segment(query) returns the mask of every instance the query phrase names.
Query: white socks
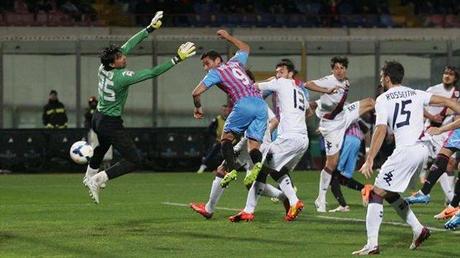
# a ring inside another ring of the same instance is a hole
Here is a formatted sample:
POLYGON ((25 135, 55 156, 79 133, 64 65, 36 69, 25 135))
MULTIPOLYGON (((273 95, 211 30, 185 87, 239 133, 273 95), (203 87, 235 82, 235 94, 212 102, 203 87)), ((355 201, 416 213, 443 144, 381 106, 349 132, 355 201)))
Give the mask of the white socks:
POLYGON ((211 191, 210 194, 208 202, 206 204, 205 208, 207 212, 212 213, 213 213, 218 202, 223 193, 225 188, 222 188, 220 184, 223 178, 218 177, 216 176, 212 183, 211 191))
POLYGON ((378 245, 378 241, 379 229, 383 219, 383 204, 373 202, 368 204, 366 219, 366 225, 368 241, 367 244, 368 246, 373 247, 378 245))
POLYGON ((246 204, 245 209, 244 207, 244 212, 250 213, 254 213, 259 198, 266 187, 266 184, 261 182, 255 181, 252 185, 248 193, 246 204))
POLYGON ((392 207, 396 210, 397 213, 405 222, 411 226, 414 233, 420 233, 423 228, 423 227, 414 214, 407 203, 400 197, 399 199, 392 203, 391 202, 392 207))
POLYGON ((326 202, 326 196, 331 180, 332 176, 323 169, 320 175, 319 188, 318 199, 317 197, 318 202, 323 203, 321 202, 326 202))
POLYGON ((452 199, 454 195, 454 193, 452 185, 452 177, 448 176, 447 173, 443 173, 439 179, 438 181, 449 203, 452 199))
POLYGON ((296 204, 298 200, 296 193, 292 185, 292 183, 290 177, 287 175, 283 175, 278 181, 279 185, 281 189, 284 194, 288 198, 290 205, 291 206, 297 205, 296 204))
POLYGON ((95 169, 91 168, 88 164, 87 169, 85 175, 85 177, 90 178, 97 174, 99 170, 100 169, 95 169))
POLYGON ((266 184, 266 185, 263 192, 262 191, 262 195, 271 198, 278 198, 278 199, 283 196, 284 196, 283 192, 278 189, 275 187, 269 184, 266 184))
POLYGON ((109 180, 108 177, 107 173, 104 171, 102 171, 98 173, 93 177, 96 183, 100 186, 105 183, 109 180))

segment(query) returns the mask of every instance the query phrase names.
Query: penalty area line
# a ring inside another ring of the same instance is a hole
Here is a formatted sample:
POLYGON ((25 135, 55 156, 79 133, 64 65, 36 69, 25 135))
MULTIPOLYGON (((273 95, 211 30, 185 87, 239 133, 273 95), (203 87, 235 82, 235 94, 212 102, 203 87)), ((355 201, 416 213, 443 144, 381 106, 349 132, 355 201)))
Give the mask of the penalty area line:
MULTIPOLYGON (((317 215, 313 215, 314 217, 323 219, 339 221, 352 222, 359 222, 363 223, 367 222, 363 219, 353 218, 333 217, 331 216, 317 215)), ((184 207, 188 207, 191 205, 183 203, 167 202, 161 202, 161 204, 165 205, 174 206, 184 207)), ((387 221, 387 222, 383 221, 382 224, 397 226, 399 226, 410 227, 410 226, 404 223, 387 221)), ((428 229, 438 232, 450 232, 443 228, 432 227, 428 227, 428 229)), ((220 210, 237 211, 241 211, 241 209, 230 208, 226 207, 216 207, 216 209, 220 210)), ((456 234, 460 234, 460 231, 454 231, 450 233, 456 234)))

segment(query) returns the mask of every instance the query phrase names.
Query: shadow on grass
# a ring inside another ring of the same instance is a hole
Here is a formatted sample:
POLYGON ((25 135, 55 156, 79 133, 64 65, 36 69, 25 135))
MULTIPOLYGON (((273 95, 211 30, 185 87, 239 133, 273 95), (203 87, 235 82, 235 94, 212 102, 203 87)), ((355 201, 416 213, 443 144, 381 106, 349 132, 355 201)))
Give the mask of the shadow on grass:
POLYGON ((158 223, 158 219, 143 219, 139 220, 129 220, 113 224, 116 227, 121 227, 121 231, 122 230, 126 232, 139 233, 146 233, 146 235, 168 236, 172 236, 182 238, 191 238, 195 239, 198 238, 208 240, 207 239, 229 241, 227 240, 235 241, 239 241, 244 242, 251 241, 263 243, 270 243, 280 245, 294 246, 298 244, 294 242, 277 239, 260 238, 248 236, 232 236, 220 234, 216 233, 216 234, 205 233, 184 231, 177 231, 179 230, 169 231, 168 229, 164 229, 167 232, 163 232, 162 233, 163 229, 154 228, 149 227, 154 223, 158 223))
MULTIPOLYGON (((15 235, 7 232, 6 238, 13 238, 16 240, 29 243, 33 246, 38 246, 38 245, 46 247, 52 250, 53 254, 54 253, 69 255, 81 256, 92 257, 116 257, 113 253, 100 252, 83 248, 82 246, 74 247, 67 246, 56 242, 42 239, 38 236, 36 237, 20 235, 15 235)), ((0 238, 4 239, 5 234, 0 234, 0 238)), ((47 255, 45 254, 36 254, 39 255, 47 255)), ((21 252, 16 254, 21 255, 21 252)))

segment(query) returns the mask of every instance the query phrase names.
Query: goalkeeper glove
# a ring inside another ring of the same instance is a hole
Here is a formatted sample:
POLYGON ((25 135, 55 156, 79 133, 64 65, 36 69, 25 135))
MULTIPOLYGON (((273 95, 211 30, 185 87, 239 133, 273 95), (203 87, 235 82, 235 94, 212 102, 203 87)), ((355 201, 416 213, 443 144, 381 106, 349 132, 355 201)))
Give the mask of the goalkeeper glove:
POLYGON ((171 59, 174 64, 176 64, 196 54, 195 47, 194 43, 190 42, 188 42, 183 44, 178 48, 177 55, 171 59))
POLYGON ((161 20, 163 16, 163 11, 158 11, 153 18, 152 17, 151 23, 146 29, 149 33, 153 32, 155 29, 159 29, 160 28, 162 24, 161 20))

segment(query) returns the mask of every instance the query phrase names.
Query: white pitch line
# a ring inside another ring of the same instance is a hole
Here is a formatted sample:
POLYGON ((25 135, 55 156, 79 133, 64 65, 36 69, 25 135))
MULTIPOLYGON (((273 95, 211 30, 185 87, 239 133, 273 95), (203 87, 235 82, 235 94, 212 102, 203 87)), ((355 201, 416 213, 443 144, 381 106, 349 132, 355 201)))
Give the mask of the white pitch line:
MULTIPOLYGON (((325 219, 340 221, 357 222, 361 222, 365 223, 366 222, 364 219, 350 218, 334 217, 321 215, 317 215, 313 217, 315 217, 325 219)), ((162 204, 167 205, 174 206, 187 207, 191 206, 189 204, 170 202, 162 202, 162 204)), ((410 227, 407 224, 398 222, 385 222, 385 221, 381 223, 384 224, 397 226, 399 226, 410 227)), ((432 227, 428 227, 428 229, 433 230, 431 231, 446 232, 450 232, 443 228, 432 227)), ((237 211, 241 211, 241 209, 237 209, 224 207, 216 207, 216 209, 222 210, 237 211)), ((453 234, 460 234, 460 231, 454 231, 453 234)))
MULTIPOLYGON (((342 221, 361 222, 365 222, 367 221, 363 219, 351 218, 334 217, 328 216, 318 215, 315 217, 321 218, 333 220, 342 221)), ((382 224, 392 225, 399 226, 410 227, 410 226, 404 223, 396 222, 382 222, 382 224)), ((429 229, 433 231, 446 231, 445 229, 433 227, 426 227, 429 229)))
MULTIPOLYGON (((191 205, 182 203, 166 202, 162 202, 162 204, 174 206, 189 207, 191 207, 189 206, 191 205)), ((228 208, 224 207, 216 207, 216 209, 222 210, 237 211, 241 211, 241 209, 228 208)))

